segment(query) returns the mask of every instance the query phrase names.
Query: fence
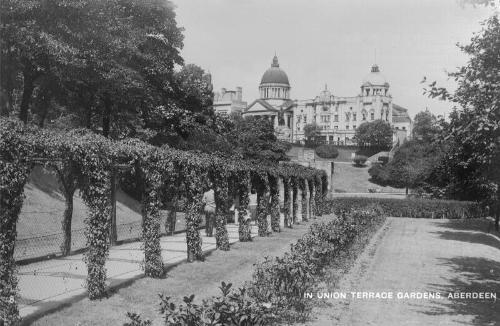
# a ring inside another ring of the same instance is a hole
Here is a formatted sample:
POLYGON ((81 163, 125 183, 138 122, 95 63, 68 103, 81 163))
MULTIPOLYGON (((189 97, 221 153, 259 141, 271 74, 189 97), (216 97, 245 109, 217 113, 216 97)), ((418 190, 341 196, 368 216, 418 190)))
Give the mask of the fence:
MULTIPOLYGON (((18 238, 16 241, 14 257, 18 263, 27 263, 34 260, 38 260, 49 259, 62 254, 60 247, 63 242, 64 237, 62 232, 31 236, 18 238)), ((142 221, 135 221, 127 223, 117 224, 117 230, 118 242, 140 240, 142 229, 142 221)), ((79 251, 86 248, 86 239, 83 228, 72 229, 71 240, 71 251, 79 251)), ((186 230, 184 213, 178 211, 175 232, 182 232, 186 230)), ((164 227, 168 214, 167 210, 161 211, 163 236, 168 234, 164 227)), ((255 219, 256 213, 256 205, 250 205, 249 209, 251 214, 252 219, 255 219)), ((205 227, 205 219, 203 219, 200 227, 205 227)))

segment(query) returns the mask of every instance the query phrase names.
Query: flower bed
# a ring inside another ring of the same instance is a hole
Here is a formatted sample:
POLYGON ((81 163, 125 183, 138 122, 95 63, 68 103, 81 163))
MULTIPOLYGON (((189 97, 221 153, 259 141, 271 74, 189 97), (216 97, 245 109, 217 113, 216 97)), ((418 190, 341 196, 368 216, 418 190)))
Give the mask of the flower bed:
MULTIPOLYGON (((256 265, 252 281, 247 285, 239 289, 233 289, 231 284, 222 283, 220 289, 222 294, 198 304, 194 304, 194 295, 184 297, 182 303, 176 304, 172 298, 161 295, 160 309, 166 325, 267 325, 277 322, 294 322, 306 320, 310 315, 314 302, 303 295, 307 292, 313 292, 317 287, 321 278, 324 274, 325 268, 335 263, 336 257, 349 248, 360 234, 374 233, 382 224, 385 219, 380 209, 374 206, 342 212, 338 217, 327 222, 313 224, 308 232, 292 246, 290 251, 281 257, 271 258, 266 258, 264 262, 256 265)), ((141 319, 139 315, 132 313, 128 313, 130 321, 126 326, 141 326, 150 325, 150 321, 141 319)))
POLYGON ((450 219, 469 218, 477 218, 483 216, 483 210, 478 203, 464 201, 442 200, 420 199, 405 199, 383 198, 346 197, 345 197, 328 200, 323 204, 324 214, 333 213, 338 213, 342 211, 347 211, 353 208, 364 207, 368 205, 377 205, 381 207, 388 216, 399 217, 424 218, 446 218, 450 219))

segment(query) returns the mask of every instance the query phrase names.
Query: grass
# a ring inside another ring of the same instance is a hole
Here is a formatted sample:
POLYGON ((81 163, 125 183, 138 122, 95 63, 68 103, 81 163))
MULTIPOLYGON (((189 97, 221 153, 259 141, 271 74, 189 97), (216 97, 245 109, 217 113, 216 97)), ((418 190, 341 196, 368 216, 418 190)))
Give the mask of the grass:
POLYGON ((334 193, 368 193, 368 189, 377 189, 381 192, 399 193, 404 192, 404 190, 390 187, 383 187, 369 181, 370 177, 368 173, 369 166, 359 167, 355 167, 351 164, 343 163, 337 163, 336 161, 334 173, 332 180, 332 188, 334 193))
MULTIPOLYGON (((121 325, 127 320, 125 315, 127 311, 139 313, 146 318, 152 319, 156 323, 161 324, 161 318, 158 312, 158 292, 181 300, 184 295, 196 294, 195 300, 199 302, 203 299, 219 294, 218 287, 221 281, 231 282, 235 288, 252 279, 253 265, 267 256, 280 256, 289 249, 291 244, 307 231, 312 222, 308 222, 283 231, 264 238, 255 238, 253 242, 235 243, 228 252, 216 251, 207 256, 205 262, 186 263, 178 265, 169 270, 167 278, 163 279, 155 279, 143 278, 135 281, 127 286, 114 291, 109 298, 98 301, 83 299, 48 315, 39 318, 25 321, 37 325, 121 325)), ((326 216, 313 221, 325 221, 331 217, 326 216)))

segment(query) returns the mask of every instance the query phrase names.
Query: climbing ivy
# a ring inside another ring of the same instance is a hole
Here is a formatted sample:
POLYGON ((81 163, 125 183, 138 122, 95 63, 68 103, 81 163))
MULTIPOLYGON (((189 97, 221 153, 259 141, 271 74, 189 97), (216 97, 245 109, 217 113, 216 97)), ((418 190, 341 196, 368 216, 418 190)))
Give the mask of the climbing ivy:
POLYGON ((248 171, 240 174, 238 180, 239 204, 238 210, 239 230, 239 240, 243 242, 252 240, 251 235, 250 222, 250 218, 248 210, 248 206, 250 201, 249 197, 250 181, 251 183, 250 172, 248 171))
POLYGON ((279 186, 279 176, 273 175, 269 177, 270 182, 270 186, 271 206, 270 210, 271 218, 271 227, 273 232, 280 232, 280 209, 279 186))
POLYGON ((230 249, 229 244, 228 232, 226 225, 226 220, 228 213, 228 179, 229 175, 223 168, 222 170, 218 165, 211 174, 212 181, 214 189, 214 198, 216 206, 215 229, 216 227, 216 247, 221 250, 227 251, 230 249))

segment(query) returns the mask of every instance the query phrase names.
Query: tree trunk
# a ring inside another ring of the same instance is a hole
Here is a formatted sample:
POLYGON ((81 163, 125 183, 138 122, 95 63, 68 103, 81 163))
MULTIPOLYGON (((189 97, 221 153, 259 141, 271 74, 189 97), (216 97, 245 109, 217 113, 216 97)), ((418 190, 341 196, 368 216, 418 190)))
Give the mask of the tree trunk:
POLYGON ((91 129, 92 127, 92 115, 93 111, 92 109, 92 105, 89 105, 87 108, 85 116, 85 126, 87 129, 91 129))
POLYGON ((20 106, 19 118, 22 122, 26 124, 28 120, 28 113, 34 89, 34 83, 35 79, 29 70, 25 69, 23 73, 23 79, 24 77, 23 86, 23 91, 22 98, 20 106))
POLYGON ((65 201, 65 209, 62 223, 63 237, 63 241, 61 245, 61 251, 63 256, 69 255, 71 251, 71 236, 72 236, 71 232, 72 220, 73 206, 73 202, 74 190, 70 190, 68 191, 64 191, 65 201))
POLYGON ((112 169, 111 180, 111 189, 110 193, 111 201, 111 213, 110 234, 110 244, 112 245, 116 245, 117 239, 117 232, 116 211, 116 172, 114 168, 112 169))
POLYGON ((409 190, 407 186, 405 191, 406 195, 407 197, 408 195, 409 190))

